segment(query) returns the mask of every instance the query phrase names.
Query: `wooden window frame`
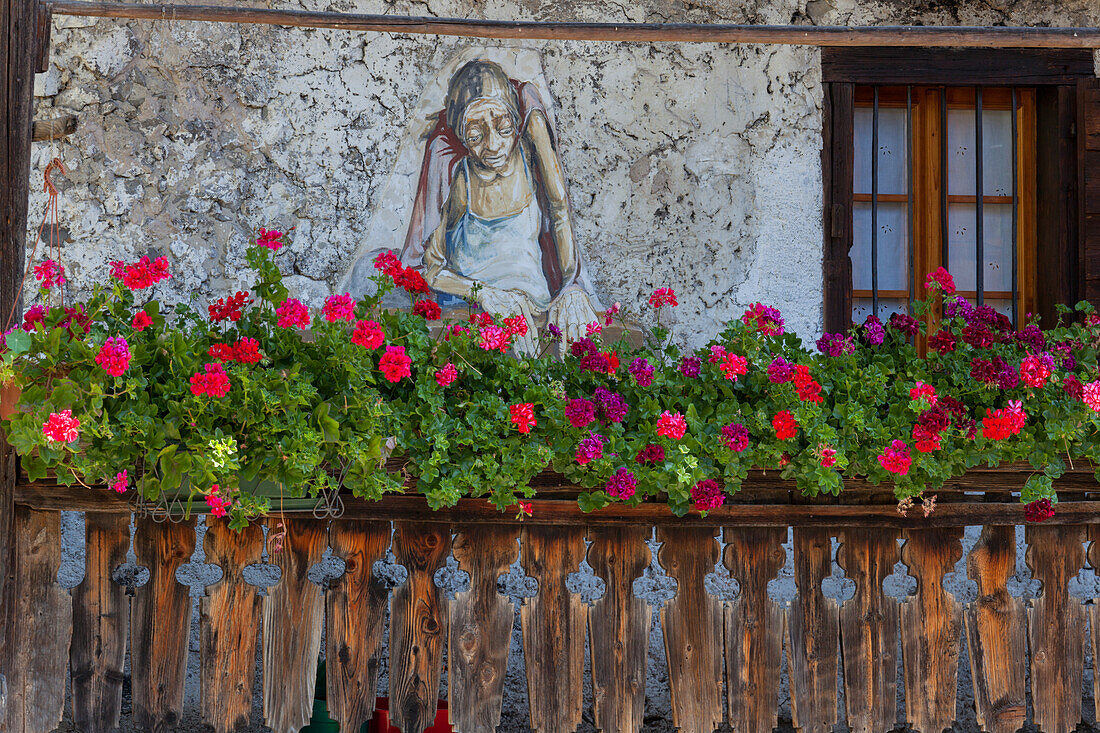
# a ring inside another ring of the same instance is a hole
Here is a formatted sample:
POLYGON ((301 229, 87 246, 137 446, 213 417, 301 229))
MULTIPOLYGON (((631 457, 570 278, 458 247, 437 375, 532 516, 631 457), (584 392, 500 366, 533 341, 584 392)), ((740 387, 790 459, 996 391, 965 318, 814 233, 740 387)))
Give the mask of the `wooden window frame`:
POLYGON ((1079 293, 1078 191, 1077 100, 1081 80, 1094 76, 1092 53, 1088 51, 1017 49, 822 48, 822 75, 824 86, 822 155, 824 240, 823 272, 825 331, 842 331, 850 325, 852 308, 852 270, 849 255, 853 240, 854 118, 856 85, 969 87, 1026 86, 1035 88, 1035 137, 1036 179, 1034 267, 1020 272, 1020 292, 1024 292, 1026 278, 1034 278, 1035 300, 1020 308, 1021 323, 1027 312, 1037 313, 1048 327, 1053 321, 1056 303, 1075 303, 1079 293))

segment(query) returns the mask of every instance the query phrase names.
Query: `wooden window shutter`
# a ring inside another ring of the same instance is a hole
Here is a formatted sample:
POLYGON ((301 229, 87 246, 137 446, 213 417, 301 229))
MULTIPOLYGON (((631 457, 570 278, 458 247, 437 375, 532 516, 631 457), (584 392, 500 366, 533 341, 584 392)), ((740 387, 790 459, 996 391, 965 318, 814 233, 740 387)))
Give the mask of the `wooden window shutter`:
POLYGON ((823 213, 824 235, 823 273, 824 277, 824 327, 826 332, 844 332, 850 324, 852 297, 852 274, 849 250, 852 240, 852 225, 854 85, 834 82, 824 86, 822 169, 824 181, 823 213))
POLYGON ((1091 78, 1078 81, 1077 138, 1079 168, 1080 214, 1080 295, 1100 310, 1100 79, 1091 78))

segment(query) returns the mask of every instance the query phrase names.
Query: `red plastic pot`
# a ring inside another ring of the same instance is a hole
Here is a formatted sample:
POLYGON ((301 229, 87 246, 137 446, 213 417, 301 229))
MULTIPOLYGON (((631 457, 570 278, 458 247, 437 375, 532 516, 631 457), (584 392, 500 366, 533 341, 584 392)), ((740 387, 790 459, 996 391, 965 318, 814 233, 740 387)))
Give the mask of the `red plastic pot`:
MULTIPOLYGON (((376 701, 376 708, 375 713, 369 725, 369 733, 401 733, 399 729, 390 724, 389 701, 387 697, 379 697, 376 701)), ((446 700, 439 700, 435 723, 423 733, 453 733, 453 729, 449 722, 447 704, 446 700)))

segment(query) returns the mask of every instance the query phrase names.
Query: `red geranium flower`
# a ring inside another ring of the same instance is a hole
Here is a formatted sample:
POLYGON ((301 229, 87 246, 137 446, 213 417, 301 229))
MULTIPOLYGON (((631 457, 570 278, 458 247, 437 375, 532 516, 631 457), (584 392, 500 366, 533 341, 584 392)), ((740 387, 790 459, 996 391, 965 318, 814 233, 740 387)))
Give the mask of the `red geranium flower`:
POLYGON ((674 413, 665 410, 658 419, 656 431, 658 435, 672 438, 677 441, 681 440, 686 432, 687 424, 683 415, 678 411, 674 413))
POLYGON ((65 443, 70 443, 78 439, 80 421, 72 417, 71 410, 67 409, 57 413, 52 413, 43 425, 43 432, 50 442, 65 443))
POLYGON ((323 315, 328 322, 334 322, 338 320, 344 320, 349 322, 354 320, 354 311, 356 302, 347 292, 342 295, 332 295, 327 298, 322 310, 323 315))
POLYGON ((778 440, 785 440, 796 436, 799 428, 798 424, 790 411, 784 410, 776 414, 771 421, 778 440))
POLYGON ((113 376, 121 376, 128 368, 132 357, 124 337, 109 337, 98 353, 95 360, 107 373, 113 376))
POLYGON ((227 298, 221 298, 208 307, 209 318, 211 322, 215 323, 227 320, 234 322, 238 321, 243 315, 243 308, 254 301, 248 297, 249 293, 245 291, 237 291, 234 295, 227 298))
POLYGON ((379 358, 379 368, 388 382, 397 383, 404 377, 411 376, 411 358, 406 355, 404 347, 391 345, 386 347, 386 352, 379 358))
POLYGON ((168 270, 168 262, 166 257, 159 257, 151 262, 147 255, 136 262, 122 267, 122 279, 124 286, 132 290, 138 290, 150 287, 163 280, 172 277, 168 270))
POLYGON ((457 369, 454 364, 449 362, 436 372, 435 377, 438 384, 443 387, 450 386, 457 378, 458 374, 457 369))
POLYGON ((139 310, 134 316, 131 323, 132 328, 139 332, 152 325, 153 321, 145 310, 139 310))
POLYGON ((942 266, 927 275, 925 286, 928 289, 941 289, 944 295, 951 295, 955 293, 956 288, 952 275, 942 266))
POLYGON ((284 243, 280 240, 284 236, 283 232, 276 230, 268 230, 260 227, 256 245, 267 248, 275 252, 282 247, 284 243))
POLYGON ((529 433, 531 428, 538 424, 534 414, 534 407, 533 403, 520 403, 511 405, 509 409, 511 421, 520 433, 529 433))
POLYGON ((378 323, 372 320, 360 320, 356 322, 355 328, 351 336, 351 341, 367 349, 371 350, 376 349, 382 345, 385 339, 385 333, 378 323))
POLYGON ((412 313, 422 316, 426 320, 436 320, 440 318, 441 314, 441 308, 435 301, 425 300, 418 300, 414 305, 412 313))
POLYGON ((195 372, 190 379, 191 391, 195 396, 207 395, 218 397, 224 397, 230 390, 230 382, 222 363, 206 363, 204 372, 195 372))
POLYGON ((678 303, 674 290, 671 288, 659 288, 654 290, 650 297, 648 302, 652 307, 657 308, 667 305, 675 307, 678 303))
POLYGON ((1055 515, 1054 508, 1049 498, 1042 498, 1026 504, 1024 508, 1025 520, 1029 522, 1041 522, 1051 518, 1055 515))

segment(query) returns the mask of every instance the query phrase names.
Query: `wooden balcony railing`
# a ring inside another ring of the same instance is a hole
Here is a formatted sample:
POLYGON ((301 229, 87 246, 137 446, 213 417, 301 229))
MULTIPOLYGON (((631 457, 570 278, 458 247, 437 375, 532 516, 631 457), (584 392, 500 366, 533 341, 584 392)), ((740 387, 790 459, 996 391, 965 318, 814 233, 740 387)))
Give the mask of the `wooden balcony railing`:
MULTIPOLYGON (((770 731, 777 723, 784 646, 794 727, 816 733, 846 721, 853 731, 883 733, 904 722, 914 730, 939 733, 956 719, 959 656, 966 636, 977 720, 984 731, 1017 731, 1031 706, 1036 727, 1052 733, 1071 731, 1084 716, 1082 690, 1086 645, 1100 658, 1100 612, 1069 593, 1069 583, 1087 563, 1100 568, 1100 491, 1090 469, 1079 466, 1058 483, 1063 498, 1052 521, 1026 526, 1026 562, 1043 593, 1028 603, 1007 590, 1017 562, 1015 525, 1023 523, 1022 508, 1010 494, 1027 478, 1021 467, 976 470, 941 490, 934 514, 900 516, 889 492, 855 485, 843 497, 808 503, 774 476, 754 475, 736 501, 706 517, 673 517, 663 505, 607 509, 584 516, 571 498, 537 499, 532 518, 519 522, 476 499, 433 513, 419 496, 396 496, 379 503, 348 499, 343 517, 324 521, 294 513, 268 519, 270 528, 286 530, 281 550, 266 548, 283 575, 264 597, 241 576, 244 567, 260 561, 265 537, 258 525, 237 533, 212 520, 204 542, 207 561, 223 568, 222 580, 208 587, 200 605, 201 715, 219 733, 247 725, 251 711, 257 627, 262 629, 263 721, 278 733, 298 730, 309 721, 324 623, 329 707, 344 731, 357 731, 373 710, 388 606, 391 719, 403 732, 420 733, 435 719, 437 698, 446 694, 452 726, 462 733, 497 729, 516 608, 497 591, 497 580, 517 558, 539 590, 519 608, 532 728, 541 733, 572 731, 582 722, 586 633, 591 657, 592 715, 598 730, 619 733, 642 730, 651 608, 631 588, 652 559, 646 542, 656 530, 659 563, 677 583, 677 595, 661 609, 674 723, 681 731, 709 733, 725 721, 739 731, 770 731), (963 606, 942 584, 962 555, 964 526, 984 525, 967 562, 967 574, 978 586, 977 600, 963 606), (793 565, 797 594, 788 606, 770 598, 767 587, 785 564, 788 527, 793 527, 793 565), (607 588, 590 607, 565 586, 585 558, 607 588), (470 578, 469 589, 448 602, 432 578, 451 554, 470 578), (328 546, 347 563, 344 575, 324 589, 306 576, 328 546), (833 537, 842 543, 835 559, 855 586, 854 596, 838 605, 820 587, 833 571, 833 537), (916 593, 901 602, 883 592, 883 582, 900 559, 917 580, 916 593), (735 600, 726 603, 704 589, 704 579, 719 561, 741 589, 735 600), (371 568, 391 548, 408 579, 390 593, 371 568), (900 662, 905 717, 895 719, 900 662), (447 691, 439 690, 445 647, 449 647, 447 691), (845 705, 838 706, 838 681, 843 684, 845 705), (1095 632, 1086 639, 1086 616, 1095 632)), ((194 518, 175 524, 137 515, 133 551, 151 577, 130 596, 110 577, 130 548, 131 506, 111 492, 23 482, 16 489, 16 662, 9 677, 8 731, 51 731, 60 719, 70 672, 74 723, 84 732, 110 731, 120 717, 126 652, 129 648, 134 725, 145 731, 171 730, 182 715, 191 605, 175 572, 195 551, 194 518), (86 575, 71 593, 58 586, 61 509, 86 510, 86 575)), ((569 492, 553 475, 539 478, 543 495, 569 492)))

